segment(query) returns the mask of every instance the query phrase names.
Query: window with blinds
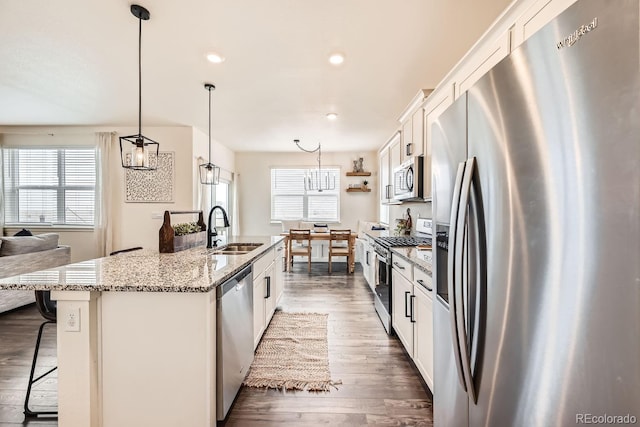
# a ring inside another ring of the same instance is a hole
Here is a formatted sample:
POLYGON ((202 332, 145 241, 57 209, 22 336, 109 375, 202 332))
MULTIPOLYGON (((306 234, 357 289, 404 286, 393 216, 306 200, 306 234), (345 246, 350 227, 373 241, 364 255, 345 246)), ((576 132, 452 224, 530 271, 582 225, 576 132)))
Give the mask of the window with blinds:
POLYGON ((322 172, 335 177, 335 189, 320 191, 305 190, 305 178, 311 169, 305 168, 271 168, 271 221, 291 220, 322 221, 338 222, 340 218, 340 168, 323 167, 322 172))
POLYGON ((4 176, 5 221, 7 225, 14 225, 42 223, 56 225, 93 226, 95 217, 96 154, 95 148, 74 147, 70 148, 3 148, 4 176))

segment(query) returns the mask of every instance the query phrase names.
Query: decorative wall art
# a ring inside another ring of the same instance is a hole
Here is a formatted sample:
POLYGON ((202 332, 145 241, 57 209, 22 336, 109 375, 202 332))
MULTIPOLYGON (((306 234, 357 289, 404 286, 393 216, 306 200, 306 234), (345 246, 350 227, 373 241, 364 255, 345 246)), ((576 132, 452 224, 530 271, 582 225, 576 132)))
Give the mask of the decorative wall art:
POLYGON ((132 203, 174 203, 174 176, 175 172, 174 163, 174 152, 160 152, 157 158, 152 153, 149 160, 152 165, 157 162, 157 169, 149 171, 143 171, 131 169, 125 169, 125 202, 132 203))

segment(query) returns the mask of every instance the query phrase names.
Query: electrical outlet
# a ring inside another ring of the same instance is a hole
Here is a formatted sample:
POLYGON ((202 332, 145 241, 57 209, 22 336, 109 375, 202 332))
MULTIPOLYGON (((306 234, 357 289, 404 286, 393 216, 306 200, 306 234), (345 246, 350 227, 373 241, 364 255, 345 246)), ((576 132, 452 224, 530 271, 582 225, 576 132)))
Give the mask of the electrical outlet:
POLYGON ((72 332, 80 332, 80 307, 72 307, 67 313, 65 320, 65 331, 72 332))

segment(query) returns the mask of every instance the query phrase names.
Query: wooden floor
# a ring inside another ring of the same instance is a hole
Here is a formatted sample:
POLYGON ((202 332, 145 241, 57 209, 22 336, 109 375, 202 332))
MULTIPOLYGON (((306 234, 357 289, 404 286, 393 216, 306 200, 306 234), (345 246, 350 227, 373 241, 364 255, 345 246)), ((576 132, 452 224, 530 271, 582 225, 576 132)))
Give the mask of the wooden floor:
POLYGON ((293 272, 285 273, 285 293, 280 305, 285 312, 313 312, 328 313, 328 336, 330 367, 333 379, 341 379, 343 384, 327 393, 287 392, 243 387, 227 419, 226 426, 296 426, 325 424, 350 426, 367 425, 404 426, 432 426, 432 399, 404 351, 398 339, 387 335, 373 307, 373 297, 359 267, 354 274, 345 275, 346 263, 334 263, 332 275, 327 274, 327 263, 313 263, 310 275, 305 263, 295 263, 293 272))
MULTIPOLYGON (((25 307, 6 313, 0 314, 0 427, 19 426, 39 426, 44 427, 57 426, 57 420, 43 419, 25 421, 23 413, 24 400, 39 326, 44 320, 37 310, 34 303, 25 307)), ((57 400, 57 385, 56 370, 53 373, 36 384, 32 390, 31 410, 56 410, 57 400)), ((46 325, 40 349, 38 368, 36 376, 56 365, 56 338, 55 325, 46 325)))
MULTIPOLYGON (((280 306, 286 312, 314 312, 329 313, 328 330, 330 367, 333 379, 341 379, 343 384, 327 393, 289 392, 243 388, 227 419, 226 426, 296 426, 325 424, 351 426, 366 425, 398 426, 403 425, 432 426, 432 399, 396 337, 387 336, 373 307, 373 297, 358 265, 354 274, 345 275, 346 263, 334 263, 334 271, 330 276, 327 272, 327 264, 314 263, 310 275, 305 264, 296 264, 291 272, 285 273, 285 294, 280 306)), ((43 320, 33 305, 16 311, 0 315, 0 427, 17 426, 56 426, 58 422, 36 420, 25 423, 22 408, 38 328, 43 320)), ((33 394, 33 406, 37 409, 56 407, 56 375, 37 386, 33 394)), ((41 350, 43 368, 55 366, 55 333, 52 328, 45 332, 41 350)))

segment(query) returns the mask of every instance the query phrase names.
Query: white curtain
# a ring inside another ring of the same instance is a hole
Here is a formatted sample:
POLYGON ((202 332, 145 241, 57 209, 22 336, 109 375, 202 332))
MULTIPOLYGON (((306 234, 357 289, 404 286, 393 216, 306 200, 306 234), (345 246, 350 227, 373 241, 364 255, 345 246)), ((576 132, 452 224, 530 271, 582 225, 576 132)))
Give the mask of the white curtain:
POLYGON ((3 236, 4 234, 5 215, 4 210, 5 206, 4 201, 4 184, 3 163, 4 165, 3 158, 3 150, 0 144, 0 236, 3 236))
POLYGON ((240 236, 240 231, 239 198, 239 180, 240 176, 237 172, 233 176, 233 188, 232 205, 233 203, 232 212, 232 230, 231 234, 235 236, 240 236))
POLYGON ((112 153, 115 137, 113 132, 96 132, 97 170, 95 209, 95 230, 97 246, 97 251, 99 256, 108 256, 112 250, 113 244, 112 240, 113 236, 111 214, 112 205, 110 171, 112 153))

